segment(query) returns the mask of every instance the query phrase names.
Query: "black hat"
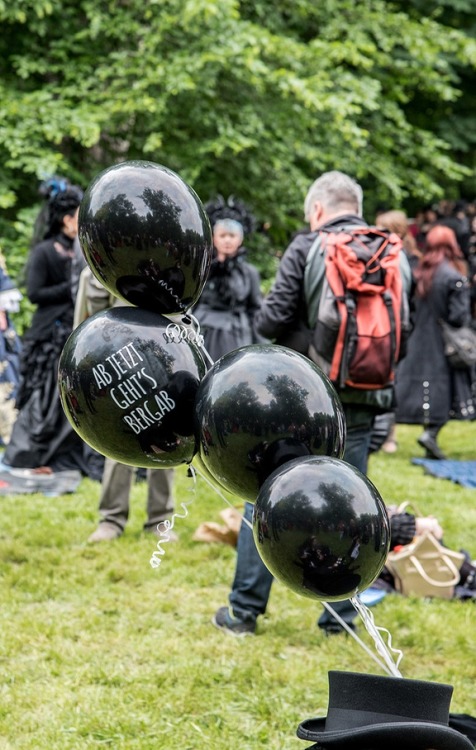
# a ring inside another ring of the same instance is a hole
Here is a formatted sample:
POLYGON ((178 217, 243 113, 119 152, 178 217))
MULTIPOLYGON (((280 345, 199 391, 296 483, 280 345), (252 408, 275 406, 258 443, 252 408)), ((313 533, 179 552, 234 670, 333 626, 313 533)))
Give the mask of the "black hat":
POLYGON ((430 682, 349 672, 329 671, 329 704, 327 717, 305 720, 299 726, 297 732, 299 738, 317 743, 307 750, 319 750, 323 748, 353 750, 394 750, 404 748, 408 750, 473 750, 473 745, 464 735, 448 726, 450 702, 453 690, 452 686, 430 682))
POLYGON ((212 228, 219 221, 227 219, 231 219, 241 224, 245 235, 251 234, 255 229, 256 221, 249 207, 242 201, 231 195, 226 199, 221 195, 217 195, 215 198, 207 202, 204 206, 209 218, 212 228))

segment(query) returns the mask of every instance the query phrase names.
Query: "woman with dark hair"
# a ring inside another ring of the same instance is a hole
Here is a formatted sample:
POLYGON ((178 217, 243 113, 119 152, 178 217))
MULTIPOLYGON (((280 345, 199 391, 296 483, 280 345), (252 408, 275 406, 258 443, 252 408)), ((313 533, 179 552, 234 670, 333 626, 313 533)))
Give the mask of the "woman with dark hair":
POLYGON ((408 342, 407 354, 397 368, 396 390, 397 406, 396 417, 397 423, 420 424, 425 428, 417 441, 425 450, 428 458, 441 459, 446 458, 437 442, 438 433, 449 419, 475 419, 475 410, 471 392, 471 373, 469 369, 453 369, 445 356, 440 320, 444 320, 453 326, 460 327, 470 323, 470 292, 465 261, 452 229, 437 224, 428 232, 423 255, 414 271, 416 286, 414 301, 414 327, 408 342))
POLYGON ((37 305, 30 328, 24 336, 20 370, 21 380, 16 402, 19 412, 3 461, 10 466, 20 468, 78 469, 86 473, 82 442, 70 426, 61 408, 57 388, 57 366, 62 349, 72 330, 74 307, 71 289, 71 268, 74 255, 74 243, 78 230, 78 213, 83 193, 78 187, 65 183, 52 182, 48 193, 47 210, 41 210, 42 240, 32 248, 26 270, 26 292, 31 302, 37 305))

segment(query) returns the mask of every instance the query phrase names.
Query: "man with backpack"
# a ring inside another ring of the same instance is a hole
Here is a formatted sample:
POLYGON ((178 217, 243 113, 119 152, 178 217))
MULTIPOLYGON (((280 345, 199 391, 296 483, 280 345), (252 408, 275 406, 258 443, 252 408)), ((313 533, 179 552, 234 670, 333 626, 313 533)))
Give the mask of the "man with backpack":
MULTIPOLYGON (((410 289, 411 273, 397 236, 370 228, 362 217, 362 189, 350 176, 338 171, 322 174, 311 186, 304 202, 305 217, 311 230, 296 235, 284 254, 273 286, 255 318, 256 329, 261 335, 310 357, 326 370, 336 386, 344 408, 347 430, 344 459, 366 475, 373 424, 376 414, 390 411, 394 404, 394 366, 401 353, 406 325, 407 295, 410 289), (364 362, 364 380, 359 383, 357 363, 364 362), (376 334, 371 329, 372 318, 377 325, 376 334), (361 322, 366 330, 360 335, 361 322), (387 366, 380 367, 382 358, 387 366), (377 293, 378 299, 369 299, 377 293)), ((250 528, 244 522, 239 533, 235 577, 229 599, 230 607, 221 607, 212 619, 216 626, 237 635, 254 634, 257 616, 265 612, 273 578, 257 553, 250 528)), ((347 624, 351 625, 356 613, 349 601, 333 603, 333 607, 347 624)), ((342 628, 325 610, 317 624, 328 633, 340 632, 342 628)), ((251 521, 253 506, 247 502, 244 516, 251 521)))
MULTIPOLYGON (((376 230, 370 234, 368 225, 362 217, 362 189, 353 179, 341 172, 333 171, 324 174, 313 183, 305 199, 305 216, 310 226, 310 231, 296 236, 287 249, 280 264, 275 282, 256 318, 256 326, 260 334, 309 356, 325 368, 325 356, 315 356, 316 338, 321 330, 321 339, 325 337, 325 324, 319 323, 319 309, 323 302, 322 293, 329 290, 326 268, 329 251, 335 252, 336 243, 341 248, 354 232, 360 245, 369 240, 369 262, 361 264, 372 271, 376 261, 373 251, 375 237, 390 240, 393 254, 391 260, 387 257, 380 263, 391 262, 391 270, 395 276, 395 259, 397 268, 396 275, 398 297, 391 306, 397 320, 399 344, 403 336, 400 308, 406 302, 404 290, 409 290, 411 279, 409 267, 397 236, 376 230)), ((372 426, 376 413, 390 411, 394 401, 393 370, 400 351, 386 353, 393 358, 381 382, 348 385, 330 376, 337 388, 346 413, 347 433, 345 460, 357 467, 362 473, 366 473, 372 426)), ((359 276, 358 261, 353 253, 348 253, 347 257, 359 276)), ((377 345, 370 339, 369 349, 377 345)), ((402 324, 406 328, 406 312, 402 324)), ((381 307, 385 305, 380 294, 381 307)), ((385 318, 383 313, 374 317, 385 318)))

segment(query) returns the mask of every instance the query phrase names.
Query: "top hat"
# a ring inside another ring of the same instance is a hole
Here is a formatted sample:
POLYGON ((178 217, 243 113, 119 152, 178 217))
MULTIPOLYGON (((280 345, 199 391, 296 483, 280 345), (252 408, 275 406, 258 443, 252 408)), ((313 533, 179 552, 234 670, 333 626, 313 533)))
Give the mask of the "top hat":
POLYGON ((297 737, 316 743, 309 750, 330 749, 361 750, 399 750, 403 747, 407 750, 474 750, 472 744, 464 735, 448 726, 450 702, 453 690, 452 686, 424 681, 339 671, 329 671, 329 703, 327 717, 305 720, 298 726, 297 737))

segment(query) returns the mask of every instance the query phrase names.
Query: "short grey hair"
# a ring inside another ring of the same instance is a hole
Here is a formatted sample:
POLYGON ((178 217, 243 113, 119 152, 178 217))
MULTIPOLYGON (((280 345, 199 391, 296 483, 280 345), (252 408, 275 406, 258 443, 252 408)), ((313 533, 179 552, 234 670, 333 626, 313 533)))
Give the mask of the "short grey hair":
POLYGON ((327 209, 340 211, 346 209, 362 217, 363 192, 361 187, 354 179, 342 172, 335 170, 323 174, 318 178, 314 182, 309 189, 304 202, 304 211, 305 219, 309 221, 313 206, 318 200, 327 209))
POLYGON ((216 228, 221 227, 231 234, 235 234, 240 236, 242 241, 244 237, 244 232, 243 225, 239 221, 229 218, 221 218, 216 221, 213 227, 214 232, 216 228))

